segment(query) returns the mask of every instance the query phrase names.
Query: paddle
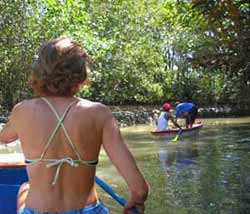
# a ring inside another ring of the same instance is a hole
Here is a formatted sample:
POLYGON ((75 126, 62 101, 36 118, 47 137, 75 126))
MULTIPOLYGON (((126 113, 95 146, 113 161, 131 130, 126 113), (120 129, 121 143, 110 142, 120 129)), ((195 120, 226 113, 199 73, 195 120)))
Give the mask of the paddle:
MULTIPOLYGON (((105 182, 97 176, 95 176, 95 182, 106 192, 121 205, 124 206, 125 206, 126 202, 127 201, 116 192, 105 182)), ((139 212, 134 208, 131 209, 133 214, 138 214, 139 212)))
POLYGON ((182 132, 182 129, 180 129, 175 137, 176 138, 174 138, 170 141, 174 142, 178 142, 177 141, 182 132))

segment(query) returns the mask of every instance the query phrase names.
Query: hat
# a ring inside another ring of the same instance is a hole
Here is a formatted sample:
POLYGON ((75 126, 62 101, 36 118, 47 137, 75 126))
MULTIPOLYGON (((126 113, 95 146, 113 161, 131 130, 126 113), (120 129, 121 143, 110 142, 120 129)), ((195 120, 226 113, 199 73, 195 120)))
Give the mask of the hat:
POLYGON ((162 107, 163 109, 167 111, 171 109, 171 105, 168 103, 164 103, 162 107))

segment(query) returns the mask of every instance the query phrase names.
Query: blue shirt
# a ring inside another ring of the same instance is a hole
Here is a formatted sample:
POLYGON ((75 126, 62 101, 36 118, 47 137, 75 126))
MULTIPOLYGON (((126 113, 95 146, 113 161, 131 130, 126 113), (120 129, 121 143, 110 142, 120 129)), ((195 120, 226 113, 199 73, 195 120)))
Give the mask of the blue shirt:
POLYGON ((181 103, 176 106, 176 119, 177 119, 180 113, 183 112, 187 112, 196 105, 192 104, 194 103, 187 102, 183 102, 185 103, 181 103))

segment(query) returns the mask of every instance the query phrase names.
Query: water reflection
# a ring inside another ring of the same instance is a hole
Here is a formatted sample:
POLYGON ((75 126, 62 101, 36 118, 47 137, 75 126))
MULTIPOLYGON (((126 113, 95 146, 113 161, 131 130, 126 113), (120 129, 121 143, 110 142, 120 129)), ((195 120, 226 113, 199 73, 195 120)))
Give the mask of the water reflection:
MULTIPOLYGON (((173 165, 176 167, 182 167, 187 166, 191 164, 196 164, 196 159, 199 155, 197 147, 197 145, 192 142, 184 141, 180 141, 182 142, 178 142, 176 146, 171 145, 171 147, 168 143, 170 142, 160 142, 159 145, 159 156, 162 166, 163 171, 168 173, 166 174, 169 175, 172 173, 172 169, 173 165)), ((153 143, 159 143, 154 141, 153 143)))
POLYGON ((165 186, 167 205, 166 211, 173 213, 185 213, 187 212, 200 214, 203 213, 224 213, 241 214, 250 213, 250 124, 238 125, 233 125, 216 126, 212 126, 204 128, 199 138, 180 141, 176 144, 169 141, 152 141, 158 146, 159 160, 166 179, 165 186))
MULTIPOLYGON (((146 214, 151 214, 155 213, 160 214, 182 214, 186 213, 199 214, 250 214, 250 118, 227 119, 213 119, 204 121, 205 125, 201 130, 198 137, 181 139, 176 143, 154 138, 149 132, 156 127, 147 125, 143 126, 130 127, 122 129, 122 133, 131 151, 135 157, 138 165, 149 182, 152 188, 147 205, 146 214)), ((97 169, 98 175, 111 185, 119 193, 126 198, 130 197, 126 185, 110 162, 103 151, 100 158, 100 164, 97 169)), ((101 199, 112 208, 112 213, 116 214, 121 213, 122 208, 118 205, 103 192, 101 199)), ((1 147, 0 153, 4 153, 7 151, 5 147, 1 147)), ((8 147, 8 152, 15 147, 8 147)))

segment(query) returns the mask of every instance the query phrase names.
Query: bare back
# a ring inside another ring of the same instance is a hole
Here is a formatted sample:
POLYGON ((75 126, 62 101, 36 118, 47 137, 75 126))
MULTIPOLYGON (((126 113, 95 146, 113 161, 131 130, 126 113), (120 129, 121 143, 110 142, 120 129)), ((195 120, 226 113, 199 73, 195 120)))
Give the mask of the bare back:
MULTIPOLYGON (((56 167, 47 168, 45 162, 41 162, 27 167, 29 176, 30 190, 26 202, 27 207, 38 210, 66 210, 80 208, 97 200, 97 194, 94 185, 95 168, 82 164, 77 167, 73 167, 67 164, 63 164, 56 186, 51 185, 56 172, 56 167)), ((87 161, 99 159, 98 158, 102 141, 102 131, 105 119, 108 111, 104 105, 95 103, 85 100, 71 97, 67 98, 63 97, 49 97, 48 99, 60 116, 62 115, 66 108, 73 99, 78 99, 69 110, 63 122, 65 128, 73 143, 76 147, 82 159, 87 161)), ((39 98, 23 102, 16 107, 14 117, 15 128, 21 141, 22 148, 26 159, 35 159, 41 156, 48 141, 58 122, 56 117, 47 104, 39 98)), ((70 157, 75 159, 76 155, 70 146, 63 130, 59 128, 55 135, 54 139, 45 155, 46 158, 57 158, 70 157)))
MULTIPOLYGON (((111 111, 104 105, 82 99, 72 102, 78 98, 73 97, 86 82, 88 70, 89 58, 83 47, 79 44, 67 38, 63 37, 52 40, 46 43, 39 49, 38 58, 34 63, 30 79, 30 84, 36 95, 46 95, 47 100, 39 98, 21 102, 14 107, 9 120, 0 133, 0 142, 6 144, 10 143, 15 140, 20 139, 24 155, 26 160, 30 186, 28 195, 25 201, 26 207, 36 211, 60 211, 80 209, 87 205, 95 202, 98 198, 94 184, 94 179, 96 168, 92 166, 97 162, 101 146, 101 144, 112 163, 127 183, 130 193, 130 197, 124 207, 123 213, 127 213, 130 208, 134 207, 144 214, 144 203, 148 195, 149 187, 127 146, 124 142, 119 127, 118 122, 113 116, 111 111), (65 111, 67 115, 63 117, 65 111)), ((25 194, 20 191, 18 206, 21 205, 21 196, 26 194, 28 188, 24 188, 25 194)))

